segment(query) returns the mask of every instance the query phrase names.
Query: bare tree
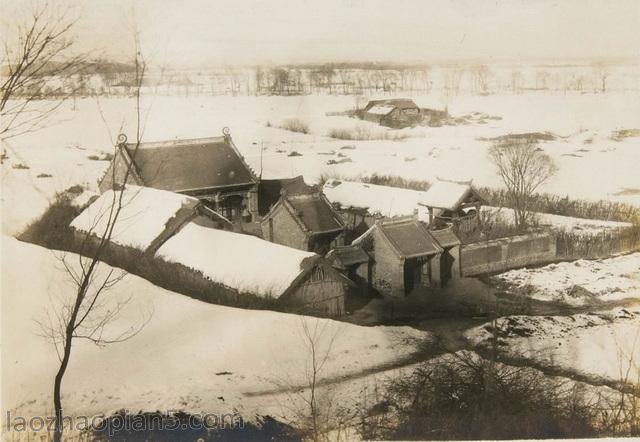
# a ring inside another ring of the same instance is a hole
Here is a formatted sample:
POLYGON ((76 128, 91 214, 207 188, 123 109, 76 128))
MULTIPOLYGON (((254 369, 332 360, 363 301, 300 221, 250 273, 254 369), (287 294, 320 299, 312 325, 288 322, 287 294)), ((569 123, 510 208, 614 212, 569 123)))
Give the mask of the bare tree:
POLYGON ((72 54, 72 47, 74 42, 72 31, 77 19, 69 9, 59 9, 45 3, 34 8, 25 22, 16 24, 3 38, 2 83, 0 91, 0 137, 5 139, 42 128, 50 119, 65 100, 73 95, 76 87, 73 83, 72 78, 82 70, 85 60, 83 54, 72 54), (48 83, 55 82, 56 86, 53 91, 48 83))
POLYGON ((526 227, 531 217, 530 209, 533 196, 545 182, 555 175, 557 169, 551 157, 538 148, 535 141, 526 139, 511 139, 499 142, 490 148, 489 157, 495 165, 501 178, 507 189, 507 196, 511 207, 514 211, 516 228, 526 227))
MULTIPOLYGON (((101 261, 108 248, 119 217, 126 204, 130 203, 130 198, 126 197, 124 189, 133 172, 133 162, 129 162, 122 176, 116 181, 116 167, 112 168, 114 188, 107 208, 92 221, 93 226, 85 235, 79 246, 78 263, 71 263, 65 256, 60 259, 74 286, 75 296, 62 304, 60 308, 44 320, 38 321, 42 334, 53 342, 60 361, 60 365, 55 377, 53 390, 55 414, 54 441, 58 442, 62 440, 64 418, 61 395, 63 379, 67 370, 75 340, 84 339, 101 346, 128 340, 141 331, 150 318, 150 314, 141 318, 139 322, 122 330, 114 331, 112 326, 131 299, 115 299, 105 296, 111 288, 119 282, 124 275, 111 269, 105 272, 101 271, 101 261)), ((136 33, 135 78, 136 133, 135 147, 130 152, 132 158, 135 158, 142 136, 141 111, 141 88, 145 72, 146 65, 139 51, 139 42, 136 33)), ((120 135, 115 148, 117 151, 127 139, 120 135)))
POLYGON ((286 400, 279 404, 286 410, 285 415, 291 425, 301 430, 306 437, 315 442, 328 439, 327 433, 333 431, 332 440, 340 440, 335 437, 353 417, 347 409, 341 406, 341 402, 338 398, 334 387, 326 377, 326 365, 332 354, 335 342, 340 331, 340 327, 333 321, 319 318, 300 316, 300 326, 298 330, 304 358, 300 367, 296 365, 295 372, 287 373, 287 369, 283 367, 284 376, 274 382, 280 392, 286 393, 286 400), (298 381, 300 370, 303 372, 304 380, 302 384, 298 381))
POLYGON ((309 413, 312 437, 315 442, 319 441, 320 433, 320 410, 317 389, 320 375, 330 355, 336 335, 324 337, 329 341, 322 347, 321 342, 327 331, 327 328, 330 321, 316 318, 310 326, 308 318, 301 317, 301 326, 303 341, 309 356, 309 361, 306 371, 306 377, 308 385, 309 393, 308 397, 306 401, 309 408, 309 413))

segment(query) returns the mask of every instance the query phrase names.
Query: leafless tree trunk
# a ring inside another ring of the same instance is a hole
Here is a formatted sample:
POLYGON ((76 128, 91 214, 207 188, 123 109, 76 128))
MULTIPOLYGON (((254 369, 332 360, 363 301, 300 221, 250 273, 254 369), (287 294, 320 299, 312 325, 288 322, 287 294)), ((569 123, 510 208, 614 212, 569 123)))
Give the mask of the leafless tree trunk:
POLYGON ((320 441, 327 432, 340 427, 341 413, 331 393, 324 392, 322 398, 318 390, 325 366, 332 353, 339 330, 331 326, 332 321, 324 319, 305 317, 300 318, 302 340, 308 356, 306 371, 307 392, 302 399, 308 407, 308 429, 314 442, 320 441))
POLYGON ((5 139, 40 129, 46 124, 65 100, 73 96, 78 85, 73 83, 73 77, 84 68, 85 56, 72 53, 73 38, 72 31, 77 19, 73 17, 69 9, 59 10, 46 3, 32 10, 26 22, 15 25, 3 38, 2 83, 0 90, 0 137, 5 139), (58 88, 54 91, 48 91, 47 81, 57 82, 58 88))
POLYGON ((523 139, 525 140, 507 140, 496 144, 489 149, 489 156, 496 167, 501 178, 507 189, 507 195, 515 216, 515 223, 517 227, 526 227, 531 217, 530 209, 532 197, 544 183, 557 173, 557 168, 551 158, 539 148, 533 140, 523 139))
MULTIPOLYGON (((55 377, 53 390, 55 415, 54 434, 54 441, 58 442, 62 440, 64 418, 61 394, 63 379, 68 367, 75 339, 86 339, 100 346, 124 341, 133 337, 146 325, 151 316, 143 317, 139 322, 119 332, 112 332, 107 329, 118 317, 130 299, 112 301, 104 298, 105 293, 122 279, 124 273, 114 274, 114 268, 107 272, 106 277, 98 271, 103 255, 108 247, 121 211, 129 201, 124 200, 124 187, 133 173, 133 161, 124 172, 119 192, 115 186, 110 204, 104 213, 98 215, 107 222, 101 223, 101 227, 97 229, 98 220, 94 220, 94 228, 90 232, 86 232, 79 251, 77 267, 73 265, 63 256, 61 260, 65 270, 75 285, 75 298, 66 303, 46 321, 38 321, 43 335, 53 342, 60 361, 60 365, 55 377)), ((136 73, 135 94, 136 116, 136 141, 130 157, 135 158, 142 135, 140 101, 141 87, 145 71, 145 64, 138 50, 139 44, 136 34, 136 52, 135 61, 136 73)), ((125 141, 119 137, 116 149, 125 141)), ((114 166, 112 173, 114 185, 116 171, 114 166)))
POLYGON ((340 331, 335 322, 324 319, 301 316, 299 331, 304 358, 300 368, 304 373, 304 380, 302 385, 298 379, 299 372, 290 373, 275 382, 279 390, 287 393, 287 400, 280 404, 286 410, 285 414, 290 424, 304 433, 311 440, 315 442, 324 440, 327 432, 332 430, 341 429, 344 422, 353 418, 338 405, 334 390, 331 385, 324 385, 327 380, 324 376, 325 366, 332 354, 335 341, 340 331))

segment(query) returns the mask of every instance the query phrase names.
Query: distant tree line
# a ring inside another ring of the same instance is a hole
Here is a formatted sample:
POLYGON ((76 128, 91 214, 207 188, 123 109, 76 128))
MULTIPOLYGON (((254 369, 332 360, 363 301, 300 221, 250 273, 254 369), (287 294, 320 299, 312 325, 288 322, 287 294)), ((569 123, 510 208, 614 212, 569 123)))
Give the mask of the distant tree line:
MULTIPOLYGON (((143 92, 171 95, 358 95, 430 94, 433 90, 447 95, 470 94, 519 93, 530 90, 594 93, 637 88, 640 82, 622 68, 601 63, 578 66, 539 65, 535 66, 495 66, 481 63, 473 64, 407 65, 371 62, 367 63, 337 63, 240 67, 236 68, 190 69, 175 68, 150 70, 143 86, 143 92)), ((76 97, 94 94, 120 96, 132 95, 135 74, 132 65, 105 60, 83 61, 72 75, 60 76, 42 75, 37 78, 38 97, 44 98, 66 94, 72 91, 76 97)), ((33 90, 16 90, 16 95, 33 95, 33 90)), ((9 70, 5 64, 2 68, 3 76, 9 70)), ((44 72, 56 72, 54 68, 44 72)))

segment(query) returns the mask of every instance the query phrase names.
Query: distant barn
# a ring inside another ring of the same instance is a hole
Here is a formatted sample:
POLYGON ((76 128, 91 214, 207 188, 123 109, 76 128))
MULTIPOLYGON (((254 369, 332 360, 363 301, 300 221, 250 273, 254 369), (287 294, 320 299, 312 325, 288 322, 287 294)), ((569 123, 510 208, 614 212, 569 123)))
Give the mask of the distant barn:
POLYGON ((409 99, 388 99, 384 100, 370 100, 362 112, 362 119, 369 121, 385 126, 397 128, 404 127, 419 123, 421 120, 421 111, 414 101, 409 99))
POLYGON ((254 220, 258 218, 258 179, 245 161, 228 134, 220 137, 137 143, 127 142, 125 137, 121 135, 116 154, 99 185, 101 192, 119 188, 124 180, 125 173, 129 165, 134 163, 127 183, 180 193, 198 198, 207 206, 231 220, 254 220))

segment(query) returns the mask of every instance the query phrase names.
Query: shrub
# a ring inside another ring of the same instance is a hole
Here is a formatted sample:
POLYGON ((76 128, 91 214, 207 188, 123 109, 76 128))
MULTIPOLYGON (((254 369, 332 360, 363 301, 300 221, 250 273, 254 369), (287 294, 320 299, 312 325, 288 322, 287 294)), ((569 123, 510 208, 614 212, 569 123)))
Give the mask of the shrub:
POLYGON ((30 167, 22 163, 17 163, 12 166, 13 169, 23 170, 27 170, 31 168, 30 167))
POLYGON ((486 139, 487 140, 497 142, 504 142, 525 141, 532 142, 536 143, 542 141, 553 141, 558 138, 555 134, 548 132, 538 132, 520 133, 516 133, 508 134, 492 138, 486 139))
POLYGON ((399 176, 385 175, 373 174, 361 178, 361 181, 371 184, 410 189, 425 191, 430 187, 430 183, 426 181, 409 179, 399 176))
POLYGON ((476 440, 493 439, 565 438, 591 437, 610 434, 617 404, 589 395, 583 385, 566 383, 546 376, 537 370, 505 365, 482 358, 473 353, 463 351, 425 362, 409 374, 390 381, 382 400, 372 409, 364 411, 360 431, 363 439, 419 440, 472 439, 476 440))
POLYGON ((634 137, 640 137, 640 129, 619 129, 621 130, 617 130, 613 131, 610 137, 613 140, 619 142, 625 139, 625 138, 634 137))
POLYGON ((357 140, 361 141, 378 140, 400 141, 409 138, 410 134, 406 132, 401 132, 381 129, 375 130, 371 127, 367 125, 359 125, 349 128, 333 128, 328 131, 327 135, 331 138, 343 140, 357 140))
POLYGON ((284 119, 278 127, 285 130, 298 133, 308 134, 310 133, 310 129, 308 124, 302 120, 295 118, 290 119, 284 119))
POLYGON ((509 218, 505 218, 502 213, 484 210, 480 210, 478 226, 475 230, 467 232, 462 230, 457 233, 462 243, 466 244, 520 235, 528 233, 529 229, 517 227, 509 218))
MULTIPOLYGON (((578 199, 570 199, 568 196, 562 197, 555 195, 543 193, 532 195, 530 206, 532 211, 582 218, 629 222, 636 224, 640 224, 640 208, 627 204, 602 200, 598 201, 589 201, 578 199)), ((482 187, 477 189, 487 201, 489 205, 500 207, 508 207, 508 203, 509 199, 505 190, 482 187)))
POLYGON ((631 251, 640 250, 640 225, 634 225, 630 227, 616 230, 607 231, 595 234, 579 234, 561 231, 554 233, 557 241, 557 254, 559 259, 590 259, 605 258, 617 254, 631 251))
POLYGON ((113 154, 109 153, 103 153, 99 155, 92 154, 87 157, 89 160, 96 161, 111 161, 113 158, 113 154))
POLYGON ((48 248, 65 248, 60 245, 70 245, 73 241, 73 236, 69 227, 74 218, 80 214, 82 208, 75 206, 72 201, 73 197, 73 192, 67 191, 56 194, 53 201, 45 212, 36 220, 31 223, 27 227, 18 237, 19 240, 36 244, 48 248))

